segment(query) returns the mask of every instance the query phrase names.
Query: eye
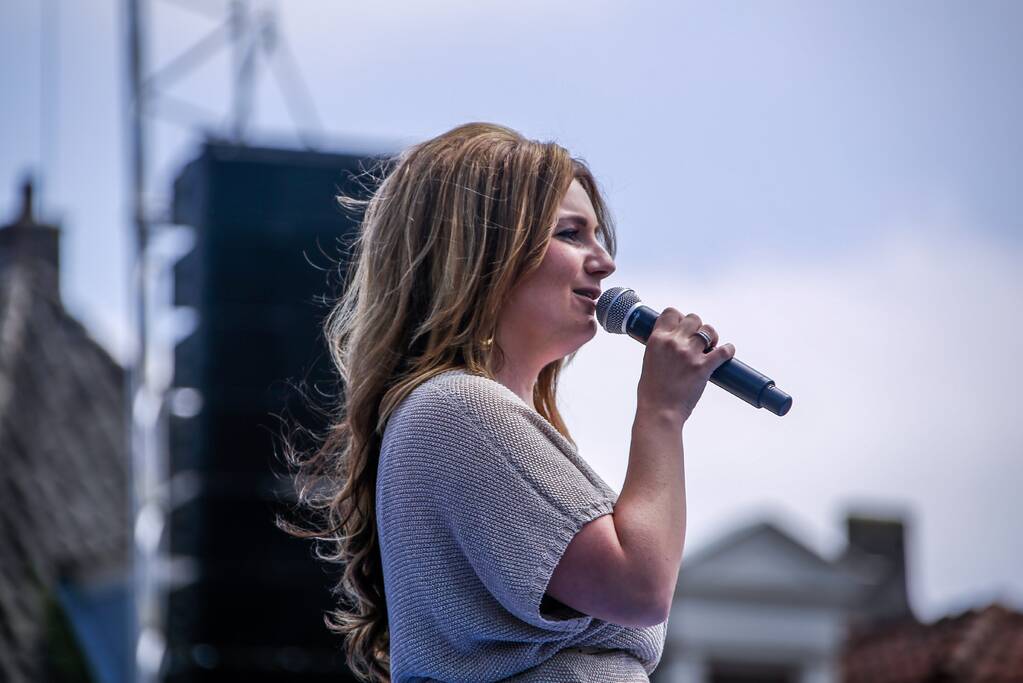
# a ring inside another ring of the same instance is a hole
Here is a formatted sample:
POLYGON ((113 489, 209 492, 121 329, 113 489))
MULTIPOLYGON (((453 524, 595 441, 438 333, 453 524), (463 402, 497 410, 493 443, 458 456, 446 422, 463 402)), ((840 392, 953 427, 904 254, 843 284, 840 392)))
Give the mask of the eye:
POLYGON ((574 240, 578 235, 579 231, 576 229, 569 229, 556 233, 558 237, 568 236, 569 238, 574 240))

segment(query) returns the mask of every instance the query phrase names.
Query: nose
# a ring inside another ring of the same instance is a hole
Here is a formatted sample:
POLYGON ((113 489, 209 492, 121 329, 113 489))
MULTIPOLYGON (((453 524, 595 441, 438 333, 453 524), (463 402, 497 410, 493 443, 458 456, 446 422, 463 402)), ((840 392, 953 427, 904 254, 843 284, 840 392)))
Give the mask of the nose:
POLYGON ((605 278, 612 274, 616 268, 613 258, 610 255, 602 246, 598 245, 592 255, 587 262, 587 272, 592 275, 601 279, 605 278))

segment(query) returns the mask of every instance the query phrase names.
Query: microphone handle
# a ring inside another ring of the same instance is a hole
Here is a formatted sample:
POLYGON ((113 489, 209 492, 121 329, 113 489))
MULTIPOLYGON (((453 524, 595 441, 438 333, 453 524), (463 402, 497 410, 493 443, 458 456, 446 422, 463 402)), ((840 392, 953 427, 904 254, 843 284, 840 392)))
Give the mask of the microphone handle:
MULTIPOLYGON (((710 382, 757 408, 763 408, 779 416, 785 415, 791 407, 792 401, 790 396, 776 387, 773 380, 733 357, 718 367, 711 375, 710 382)), ((645 345, 660 314, 651 308, 640 304, 628 315, 625 326, 627 334, 645 345)))

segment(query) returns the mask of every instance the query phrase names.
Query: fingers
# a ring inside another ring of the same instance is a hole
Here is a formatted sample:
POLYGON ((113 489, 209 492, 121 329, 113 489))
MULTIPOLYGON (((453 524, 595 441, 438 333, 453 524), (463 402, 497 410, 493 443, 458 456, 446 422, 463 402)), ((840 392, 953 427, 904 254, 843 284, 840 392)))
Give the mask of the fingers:
POLYGON ((707 364, 715 369, 735 356, 735 348, 733 344, 729 343, 725 343, 719 347, 713 349, 706 354, 707 358, 707 364))
POLYGON ((675 308, 669 307, 663 310, 655 325, 655 331, 659 331, 666 336, 676 336, 685 339, 689 346, 700 353, 708 356, 707 361, 715 367, 734 357, 735 350, 734 345, 728 344, 718 347, 720 336, 712 325, 704 324, 699 315, 692 313, 684 315, 675 308), (709 338, 709 342, 700 334, 701 330, 709 338))
POLYGON ((696 333, 703 324, 701 319, 696 313, 690 313, 685 316, 680 326, 681 330, 688 336, 696 333))
POLYGON ((675 308, 665 308, 659 316, 647 341, 642 373, 638 389, 643 406, 660 406, 677 411, 684 421, 692 413, 714 371, 734 356, 735 350, 731 343, 716 347, 719 335, 713 326, 704 324, 697 314, 684 315, 675 308))
POLYGON ((711 340, 710 344, 711 348, 716 347, 719 341, 719 336, 716 330, 713 326, 707 324, 701 326, 702 330, 710 336, 711 340))
POLYGON ((663 310, 655 323, 654 330, 670 334, 677 328, 684 317, 682 313, 674 308, 668 307, 663 310))
POLYGON ((668 307, 662 311, 655 324, 655 330, 662 329, 665 333, 674 334, 683 333, 683 336, 688 336, 695 333, 699 329, 702 324, 700 317, 693 313, 686 315, 674 308, 668 307))
POLYGON ((669 307, 663 310, 655 325, 655 330, 663 331, 663 333, 680 336, 688 340, 691 345, 698 346, 701 351, 710 349, 717 345, 719 338, 718 334, 713 326, 704 324, 699 315, 692 313, 684 315, 675 308, 669 307), (702 335, 694 336, 702 330, 707 336, 709 340, 702 339, 702 335))
POLYGON ((703 320, 695 313, 683 315, 678 309, 669 307, 663 310, 654 327, 664 335, 681 337, 695 351, 705 356, 707 363, 715 368, 736 355, 736 347, 730 344, 726 344, 718 347, 719 335, 713 325, 704 324, 703 320), (706 334, 710 341, 702 335, 706 334))
POLYGON ((712 326, 704 324, 700 326, 698 330, 691 335, 689 339, 692 345, 702 353, 706 353, 716 347, 719 340, 718 334, 712 326))

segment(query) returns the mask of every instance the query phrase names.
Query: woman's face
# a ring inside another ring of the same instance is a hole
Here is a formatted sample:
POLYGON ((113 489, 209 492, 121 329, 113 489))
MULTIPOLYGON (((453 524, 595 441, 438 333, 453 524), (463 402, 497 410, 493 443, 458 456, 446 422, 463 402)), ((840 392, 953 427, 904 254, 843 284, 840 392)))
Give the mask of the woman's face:
POLYGON ((601 291, 601 281, 616 270, 614 261, 597 240, 597 220, 593 206, 584 188, 577 180, 573 180, 558 209, 557 223, 543 260, 538 268, 516 284, 501 312, 498 325, 498 341, 507 354, 519 362, 542 366, 576 351, 596 334, 595 302, 601 291))

